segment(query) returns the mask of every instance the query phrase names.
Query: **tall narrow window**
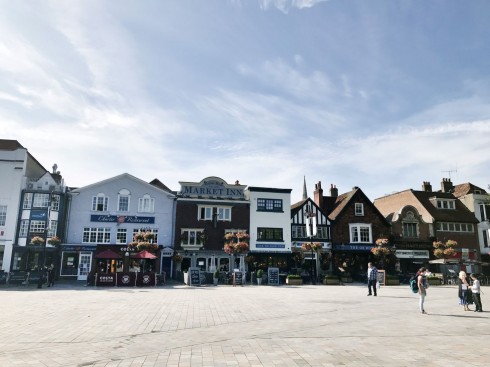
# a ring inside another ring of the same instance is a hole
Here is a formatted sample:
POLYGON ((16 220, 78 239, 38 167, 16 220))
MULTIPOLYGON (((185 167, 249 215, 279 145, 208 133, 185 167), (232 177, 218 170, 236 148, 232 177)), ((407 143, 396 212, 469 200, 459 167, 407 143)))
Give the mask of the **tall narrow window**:
POLYGON ((31 209, 32 205, 33 197, 33 193, 27 193, 24 195, 23 208, 24 209, 31 209))
POLYGON ((7 210, 7 206, 5 205, 0 205, 0 226, 5 226, 6 222, 7 210))
POLYGON ((129 210, 130 193, 128 190, 124 189, 123 189, 119 191, 118 198, 118 211, 123 212, 128 212, 129 210))
POLYGON ((363 216, 364 214, 364 208, 363 203, 355 203, 355 215, 358 216, 363 216))
POLYGON ((151 198, 150 195, 146 194, 141 198, 139 198, 138 212, 153 213, 154 211, 154 198, 151 198))
POLYGON ((54 211, 59 211, 60 203, 60 196, 58 195, 52 195, 51 198, 51 209, 54 211))

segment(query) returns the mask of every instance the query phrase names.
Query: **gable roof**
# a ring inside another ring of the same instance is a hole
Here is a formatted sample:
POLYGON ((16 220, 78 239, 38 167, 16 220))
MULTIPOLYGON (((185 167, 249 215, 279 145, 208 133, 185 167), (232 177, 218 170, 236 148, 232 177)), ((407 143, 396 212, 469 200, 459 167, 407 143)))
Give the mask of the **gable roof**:
POLYGON ((175 194, 175 192, 171 190, 164 184, 159 180, 156 178, 151 181, 150 180, 150 184, 159 188, 170 193, 175 194))
POLYGON ((154 189, 163 191, 169 194, 174 195, 171 191, 164 190, 163 188, 157 186, 150 183, 144 181, 138 178, 127 173, 123 173, 123 174, 118 175, 98 182, 74 189, 71 191, 78 191, 78 192, 93 188, 93 187, 98 186, 109 183, 110 182, 119 180, 125 178, 129 178, 129 179, 139 183, 140 184, 145 185, 154 189))

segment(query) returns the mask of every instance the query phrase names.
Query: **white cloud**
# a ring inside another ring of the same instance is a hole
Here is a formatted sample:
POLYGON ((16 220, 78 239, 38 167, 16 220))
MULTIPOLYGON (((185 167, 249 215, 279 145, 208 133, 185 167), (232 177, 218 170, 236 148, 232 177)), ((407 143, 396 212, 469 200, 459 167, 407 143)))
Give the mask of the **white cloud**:
POLYGON ((326 0, 258 0, 260 8, 264 10, 268 10, 272 5, 284 13, 288 13, 288 12, 291 7, 301 9, 306 8, 310 8, 321 2, 328 1, 326 0))

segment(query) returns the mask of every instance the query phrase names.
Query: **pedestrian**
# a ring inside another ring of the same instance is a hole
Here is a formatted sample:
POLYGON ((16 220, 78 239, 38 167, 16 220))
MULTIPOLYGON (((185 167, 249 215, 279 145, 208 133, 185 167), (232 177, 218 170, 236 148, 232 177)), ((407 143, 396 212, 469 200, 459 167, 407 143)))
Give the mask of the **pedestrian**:
POLYGON ((377 280, 377 274, 378 272, 376 267, 370 262, 368 264, 367 276, 368 282, 368 296, 372 295, 377 296, 377 290, 376 286, 377 280))
POLYGON ((48 287, 54 286, 54 281, 55 273, 54 266, 52 263, 48 269, 48 273, 47 271, 48 277, 48 287))
POLYGON ((475 312, 483 312, 482 310, 482 306, 480 292, 480 282, 476 276, 474 275, 476 274, 471 274, 470 278, 474 281, 473 282, 471 289, 474 303, 475 303, 475 312))
POLYGON ((420 270, 416 273, 417 279, 417 283, 419 298, 419 307, 420 311, 422 314, 426 314, 424 306, 425 300, 425 298, 427 294, 426 290, 427 288, 427 281, 426 276, 427 268, 423 267, 419 269, 420 270))
POLYGON ((460 300, 460 305, 463 305, 465 311, 470 311, 469 307, 468 306, 468 296, 469 284, 467 280, 467 276, 465 272, 464 271, 460 271, 458 277, 458 296, 460 300))

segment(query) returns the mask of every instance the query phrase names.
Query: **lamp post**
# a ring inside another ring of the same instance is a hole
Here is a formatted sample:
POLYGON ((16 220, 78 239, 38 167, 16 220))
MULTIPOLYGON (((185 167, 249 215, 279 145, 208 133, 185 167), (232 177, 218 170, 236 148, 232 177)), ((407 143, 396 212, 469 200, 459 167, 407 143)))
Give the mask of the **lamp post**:
POLYGON ((310 277, 311 283, 312 285, 316 284, 314 277, 314 271, 313 266, 314 256, 313 243, 312 238, 317 235, 317 232, 316 217, 314 213, 308 210, 310 208, 308 208, 306 213, 305 215, 306 223, 306 227, 307 237, 309 238, 310 242, 311 256, 310 277))

